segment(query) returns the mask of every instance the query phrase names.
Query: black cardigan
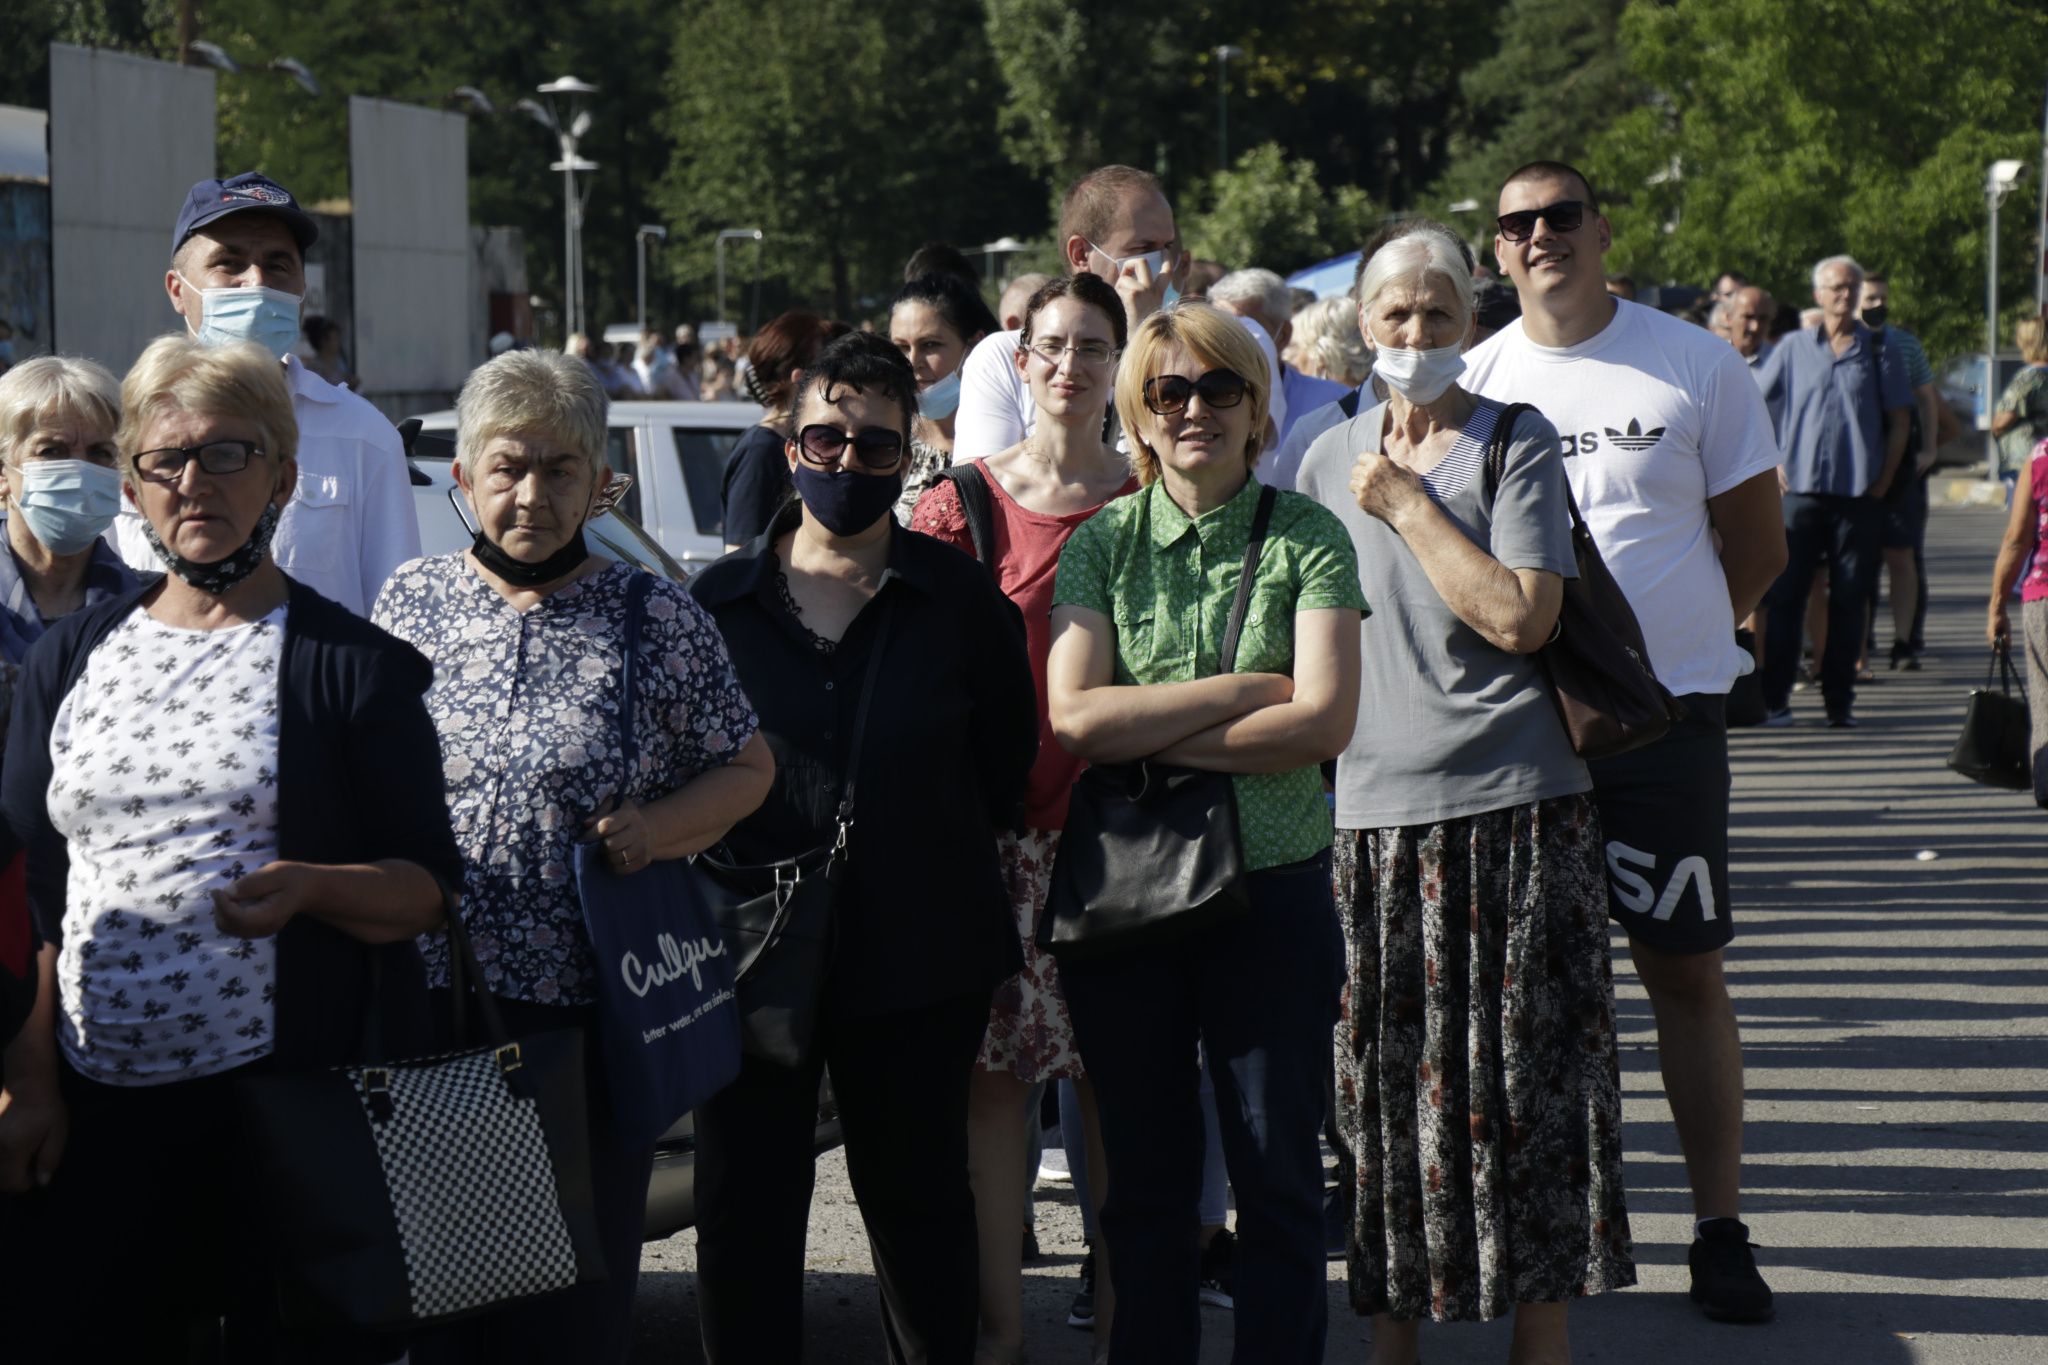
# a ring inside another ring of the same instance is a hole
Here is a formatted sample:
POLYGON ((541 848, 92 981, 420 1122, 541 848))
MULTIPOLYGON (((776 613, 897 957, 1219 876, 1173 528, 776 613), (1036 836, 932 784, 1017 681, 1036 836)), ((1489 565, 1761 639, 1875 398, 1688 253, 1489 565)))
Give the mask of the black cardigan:
POLYGON ((902 1011, 993 988, 1021 967, 1019 935, 1000 875, 996 831, 1021 824, 1021 799, 1037 746, 1037 712, 1020 613, 973 558, 920 533, 892 527, 887 566, 878 590, 830 655, 820 652, 779 602, 774 541, 799 515, 791 506, 762 536, 698 573, 688 588, 716 620, 776 762, 775 782, 764 804, 730 831, 728 846, 744 862, 763 862, 808 851, 829 839, 842 784, 855 705, 884 603, 894 611, 862 751, 848 864, 837 902, 837 934, 826 999, 834 1012, 849 1018, 902 1011))
MULTIPOLYGON (((449 826, 438 738, 421 699, 433 680, 431 666, 416 650, 296 581, 288 580, 288 606, 279 678, 277 855, 283 860, 336 865, 402 858, 421 865, 452 896, 462 883, 463 863, 449 826)), ((391 1056, 429 1047, 423 966, 413 942, 369 945, 311 916, 298 916, 278 934, 274 1055, 280 1068, 315 1068, 357 1059, 375 976, 382 1049, 391 1056)), ((69 863, 67 842, 50 823, 45 797, 52 775, 50 737, 55 715, 97 647, 159 581, 154 575, 137 589, 67 616, 30 649, 16 695, 0 784, 0 805, 13 836, 28 847, 28 898, 37 931, 45 942, 61 943, 69 863)))

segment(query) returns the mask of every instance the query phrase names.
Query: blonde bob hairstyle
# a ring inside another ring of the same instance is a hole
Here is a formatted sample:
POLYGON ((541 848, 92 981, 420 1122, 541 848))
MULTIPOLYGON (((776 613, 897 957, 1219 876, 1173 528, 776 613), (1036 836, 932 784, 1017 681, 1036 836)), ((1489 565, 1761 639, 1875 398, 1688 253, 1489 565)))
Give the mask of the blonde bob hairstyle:
POLYGON ((120 384, 109 371, 95 362, 77 357, 43 356, 21 362, 0 376, 0 462, 9 467, 19 467, 26 443, 38 427, 71 424, 111 432, 118 426, 121 412, 120 384))
MULTIPOLYGON (((2021 319, 2015 328, 2015 342, 2024 360, 2031 364, 2048 364, 2048 324, 2040 315, 2021 319)), ((0 379, 0 386, 6 382, 0 379)))
POLYGON ((473 477, 476 460, 493 439, 503 436, 543 439, 590 462, 594 474, 604 466, 607 440, 608 398, 590 365, 580 358, 552 350, 508 351, 474 370, 463 384, 457 402, 457 459, 466 477, 473 477))
POLYGON ((1268 370, 1264 354, 1237 317, 1201 301, 1186 300, 1152 313, 1133 333, 1118 370, 1115 393, 1118 416, 1129 440, 1131 464, 1140 484, 1150 486, 1159 476, 1159 458, 1143 436, 1158 419, 1144 403, 1144 384, 1162 372, 1166 354, 1178 345, 1193 357, 1198 376, 1212 369, 1230 369, 1245 379, 1251 422, 1245 453, 1247 470, 1256 464, 1266 427, 1270 400, 1268 370))
POLYGON ((207 345, 186 334, 168 334, 149 344, 123 380, 120 395, 121 419, 115 436, 122 473, 132 481, 135 457, 141 452, 146 431, 160 415, 171 410, 201 416, 243 419, 255 425, 261 450, 276 461, 295 457, 299 431, 284 371, 276 356, 253 342, 207 345))

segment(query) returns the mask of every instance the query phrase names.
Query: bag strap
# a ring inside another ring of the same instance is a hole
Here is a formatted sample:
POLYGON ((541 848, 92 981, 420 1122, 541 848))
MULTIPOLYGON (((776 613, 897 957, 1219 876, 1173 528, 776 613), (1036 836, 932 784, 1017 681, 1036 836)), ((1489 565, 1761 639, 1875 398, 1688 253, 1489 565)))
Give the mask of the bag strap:
MULTIPOLYGON (((886 649, 894 617, 894 594, 881 601, 881 612, 865 669, 851 736, 845 780, 836 817, 838 825, 833 851, 835 857, 844 853, 852 824, 857 779, 875 686, 886 649)), ((889 577, 885 573, 884 588, 889 577)))
MULTIPOLYGON (((1516 424, 1523 413, 1540 411, 1533 404, 1515 403, 1506 405, 1500 410, 1489 438, 1484 465, 1484 483, 1487 504, 1490 510, 1503 474, 1506 454, 1516 424)), ((1564 487, 1567 511, 1572 524, 1575 544, 1592 544, 1591 534, 1576 503, 1567 478, 1564 487)))
POLYGON ((628 586, 626 615, 623 628, 623 656, 621 670, 621 698, 618 728, 625 775, 617 798, 623 801, 638 766, 638 750, 633 717, 636 695, 637 659, 646 603, 653 581, 653 576, 643 571, 635 571, 628 586))
POLYGON ((993 568, 993 508, 987 479, 979 460, 968 460, 942 471, 939 476, 954 483, 977 559, 986 567, 993 568))
POLYGON ((1248 605, 1249 595, 1261 557, 1277 493, 1274 487, 1267 485, 1262 487, 1224 637, 1219 662, 1219 673, 1226 674, 1233 672, 1241 632, 1248 605))

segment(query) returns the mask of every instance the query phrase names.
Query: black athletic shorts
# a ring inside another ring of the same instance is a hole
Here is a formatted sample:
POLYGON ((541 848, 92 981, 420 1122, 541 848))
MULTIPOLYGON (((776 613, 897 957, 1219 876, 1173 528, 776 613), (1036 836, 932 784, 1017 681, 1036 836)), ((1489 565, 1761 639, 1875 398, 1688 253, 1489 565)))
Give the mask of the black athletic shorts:
POLYGON ((1693 694, 1679 698, 1689 714, 1657 742, 1629 753, 1588 763, 1604 836, 1610 914, 1632 938, 1667 953, 1698 954, 1724 947, 1733 936, 1728 889, 1728 828, 1731 785, 1724 694, 1693 694))

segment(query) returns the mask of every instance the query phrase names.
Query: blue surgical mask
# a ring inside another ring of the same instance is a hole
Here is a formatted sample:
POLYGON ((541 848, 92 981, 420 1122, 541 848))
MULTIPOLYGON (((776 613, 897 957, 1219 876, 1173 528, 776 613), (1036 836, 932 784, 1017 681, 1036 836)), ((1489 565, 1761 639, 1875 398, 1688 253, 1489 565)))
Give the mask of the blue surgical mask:
POLYGON ((85 551, 111 524, 120 511, 121 477, 116 471, 81 459, 26 460, 19 466, 23 490, 17 506, 29 530, 52 554, 71 555, 85 551))
POLYGON ((198 289, 180 274, 179 278, 202 297, 201 323, 193 329, 198 339, 209 345, 254 342, 281 359, 294 348, 300 333, 301 297, 265 286, 230 287, 198 289))
POLYGON ((952 416, 958 407, 961 384, 961 371, 957 368, 951 374, 930 384, 918 393, 918 408, 920 415, 928 419, 941 420, 952 416))

